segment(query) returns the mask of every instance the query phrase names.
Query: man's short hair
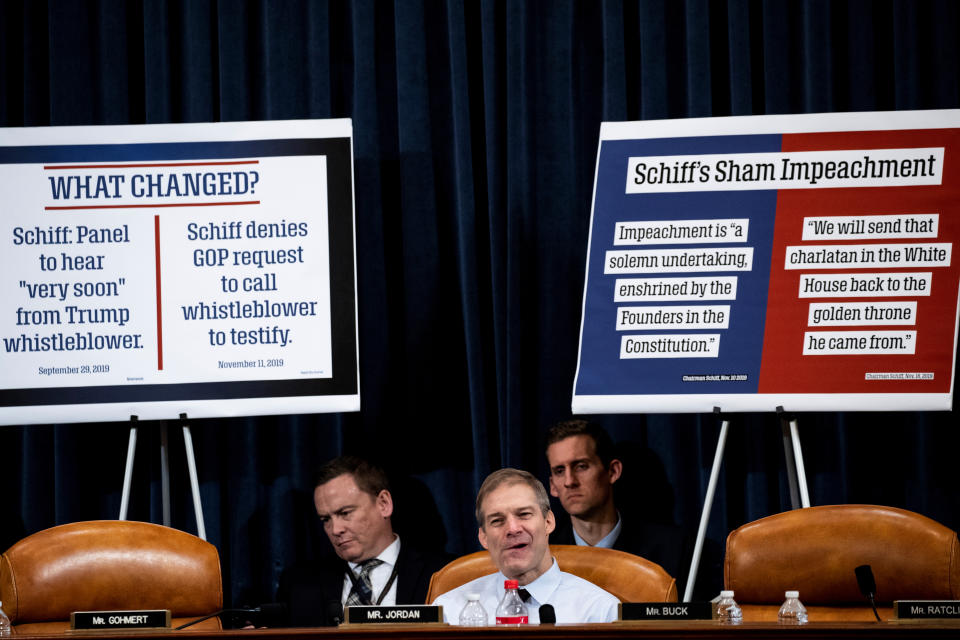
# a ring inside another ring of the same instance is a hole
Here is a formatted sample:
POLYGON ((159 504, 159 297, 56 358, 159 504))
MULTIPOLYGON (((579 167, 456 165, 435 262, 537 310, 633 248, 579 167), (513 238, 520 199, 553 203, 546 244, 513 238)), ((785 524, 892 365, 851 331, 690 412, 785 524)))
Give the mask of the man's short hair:
POLYGON ((389 483, 385 472, 378 466, 362 458, 347 455, 338 457, 325 463, 315 474, 314 487, 320 486, 344 474, 351 475, 360 490, 376 498, 383 490, 390 491, 389 483))
POLYGON ((484 528, 484 514, 482 510, 483 500, 491 493, 503 484, 525 484, 533 490, 538 504, 543 514, 546 515, 551 509, 548 495, 544 486, 536 477, 529 472, 512 468, 503 468, 488 475, 477 494, 475 515, 479 527, 484 528))
POLYGON ((575 419, 559 422, 550 427, 547 433, 546 447, 570 437, 581 435, 591 438, 595 445, 595 452, 605 467, 609 467, 611 461, 616 458, 613 442, 608 433, 598 424, 583 419, 575 419))

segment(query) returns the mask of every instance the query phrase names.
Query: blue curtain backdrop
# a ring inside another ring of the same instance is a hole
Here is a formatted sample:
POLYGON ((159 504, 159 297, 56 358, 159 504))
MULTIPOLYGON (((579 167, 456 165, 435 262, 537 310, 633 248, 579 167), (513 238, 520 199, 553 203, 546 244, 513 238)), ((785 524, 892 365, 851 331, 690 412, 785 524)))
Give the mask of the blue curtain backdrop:
MULTIPOLYGON (((208 537, 222 554, 227 603, 269 601, 283 565, 330 552, 310 512, 310 475, 319 463, 344 451, 366 453, 396 473, 397 527, 407 542, 462 553, 478 548, 471 513, 476 487, 488 472, 503 465, 525 467, 546 478, 542 439, 545 426, 568 415, 575 364, 594 162, 600 121, 735 115, 960 107, 959 5, 954 2, 729 0, 571 1, 360 0, 349 2, 274 0, 8 0, 0 4, 0 124, 11 127, 350 117, 354 127, 362 412, 355 414, 207 420, 192 422, 208 537)), ((960 529, 960 490, 956 465, 960 442, 954 413, 799 414, 812 503, 864 502, 906 507, 960 529)), ((128 428, 124 423, 0 427, 0 548, 36 530, 71 521, 118 516, 128 428)), ((713 415, 600 416, 629 462, 621 498, 626 507, 696 529, 719 428, 713 415)), ((772 415, 735 415, 708 536, 719 544, 733 527, 790 507, 779 421, 772 415)), ((159 428, 142 425, 130 517, 160 522, 159 428)), ((171 421, 174 526, 196 532, 176 421, 171 421)))

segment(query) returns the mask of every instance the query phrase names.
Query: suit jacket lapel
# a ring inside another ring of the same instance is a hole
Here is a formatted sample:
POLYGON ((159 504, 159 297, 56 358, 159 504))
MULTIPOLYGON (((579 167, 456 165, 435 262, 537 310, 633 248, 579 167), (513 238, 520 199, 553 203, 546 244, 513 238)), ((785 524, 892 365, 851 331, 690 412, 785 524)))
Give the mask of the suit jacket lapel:
POLYGON ((349 571, 349 567, 345 560, 338 558, 332 566, 330 571, 323 574, 322 581, 322 590, 326 601, 335 600, 342 601, 343 586, 346 579, 346 572, 349 571))
POLYGON ((397 567, 398 571, 397 580, 397 590, 396 599, 397 603, 407 604, 412 602, 413 596, 415 589, 417 577, 417 570, 416 563, 412 561, 411 552, 408 547, 401 543, 397 561, 397 567))

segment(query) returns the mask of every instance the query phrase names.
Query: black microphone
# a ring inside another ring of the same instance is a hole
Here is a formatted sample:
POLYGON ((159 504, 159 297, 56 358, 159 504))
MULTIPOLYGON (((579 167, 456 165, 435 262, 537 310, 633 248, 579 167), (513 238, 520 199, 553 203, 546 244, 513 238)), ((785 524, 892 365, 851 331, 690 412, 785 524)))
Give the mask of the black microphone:
POLYGON ((274 602, 272 603, 265 603, 252 610, 253 613, 260 613, 266 616, 271 617, 285 614, 287 610, 287 604, 280 602, 274 602))
POLYGON ((338 600, 329 600, 326 604, 326 608, 327 618, 331 620, 335 626, 341 624, 343 621, 344 613, 342 603, 338 600))
POLYGON ((855 568, 855 574, 860 591, 863 596, 868 599, 873 609, 874 614, 878 622, 881 620, 878 614, 875 602, 876 586, 876 582, 870 565, 862 565, 855 568))
POLYGON ((556 616, 554 607, 549 604, 540 605, 539 612, 540 624, 556 624, 556 616))
POLYGON ((254 608, 241 608, 223 609, 183 624, 173 630, 181 630, 211 618, 225 614, 235 614, 239 613, 256 614, 263 614, 268 617, 272 617, 284 614, 286 610, 286 604, 282 603, 266 603, 254 608))

